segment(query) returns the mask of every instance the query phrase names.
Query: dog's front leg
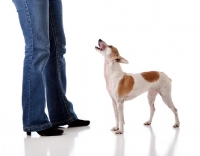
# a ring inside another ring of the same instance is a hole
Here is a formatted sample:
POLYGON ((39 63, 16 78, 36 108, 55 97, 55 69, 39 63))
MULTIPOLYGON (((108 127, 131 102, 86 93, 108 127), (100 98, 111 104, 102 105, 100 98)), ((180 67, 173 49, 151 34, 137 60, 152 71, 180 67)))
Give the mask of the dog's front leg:
POLYGON ((117 107, 119 118, 119 130, 116 131, 116 134, 123 134, 124 130, 124 118, 123 113, 124 115, 123 110, 123 106, 124 102, 123 101, 119 101, 118 103, 117 101, 117 107))
POLYGON ((119 119, 117 107, 117 104, 113 98, 112 101, 115 117, 116 122, 116 126, 111 129, 111 131, 115 131, 119 130, 119 119))

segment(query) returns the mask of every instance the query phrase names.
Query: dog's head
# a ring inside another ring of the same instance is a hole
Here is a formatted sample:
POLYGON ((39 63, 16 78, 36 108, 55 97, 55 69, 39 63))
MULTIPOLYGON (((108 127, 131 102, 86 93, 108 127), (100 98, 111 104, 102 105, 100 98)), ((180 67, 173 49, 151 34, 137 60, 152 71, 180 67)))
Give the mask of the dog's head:
POLYGON ((117 49, 116 47, 115 49, 115 47, 111 45, 107 45, 105 42, 100 39, 98 41, 98 46, 99 44, 98 48, 97 45, 95 48, 99 53, 103 55, 106 60, 113 62, 113 61, 115 62, 128 64, 128 61, 122 57, 120 55, 117 49))

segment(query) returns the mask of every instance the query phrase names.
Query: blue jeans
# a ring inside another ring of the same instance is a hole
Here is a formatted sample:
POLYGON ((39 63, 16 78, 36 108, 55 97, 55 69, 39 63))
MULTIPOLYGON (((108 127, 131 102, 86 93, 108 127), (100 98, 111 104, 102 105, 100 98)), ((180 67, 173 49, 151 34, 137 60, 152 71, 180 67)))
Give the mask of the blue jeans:
POLYGON ((78 119, 73 109, 73 105, 66 97, 66 77, 65 60, 64 55, 66 52, 66 43, 65 36, 63 28, 62 13, 62 4, 61 0, 13 0, 17 10, 22 31, 24 36, 25 44, 25 54, 23 72, 22 98, 23 120, 23 130, 27 132, 36 131, 40 131, 55 126, 66 125, 78 119), (48 110, 48 117, 45 111, 45 107, 46 103, 48 110))

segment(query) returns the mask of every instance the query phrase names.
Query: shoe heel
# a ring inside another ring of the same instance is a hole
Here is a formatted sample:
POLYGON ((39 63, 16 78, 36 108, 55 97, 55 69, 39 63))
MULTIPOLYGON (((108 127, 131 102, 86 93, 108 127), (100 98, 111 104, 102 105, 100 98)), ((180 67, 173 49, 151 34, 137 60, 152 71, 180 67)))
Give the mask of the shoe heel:
POLYGON ((31 132, 27 132, 27 135, 31 136, 31 132))

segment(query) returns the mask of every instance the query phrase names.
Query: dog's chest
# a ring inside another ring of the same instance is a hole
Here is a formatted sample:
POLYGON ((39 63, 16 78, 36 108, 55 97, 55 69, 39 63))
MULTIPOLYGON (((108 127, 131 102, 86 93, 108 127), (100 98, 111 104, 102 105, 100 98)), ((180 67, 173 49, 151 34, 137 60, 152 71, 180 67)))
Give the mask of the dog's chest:
POLYGON ((110 94, 113 98, 114 96, 115 91, 114 93, 115 88, 114 90, 115 85, 112 83, 106 83, 106 88, 109 94, 110 94))
POLYGON ((114 96, 115 94, 116 96, 118 85, 118 83, 120 79, 119 77, 113 78, 105 77, 106 84, 106 88, 109 93, 113 98, 114 96))
POLYGON ((119 82, 123 77, 124 73, 121 69, 120 65, 118 64, 116 64, 108 62, 106 63, 105 61, 104 71, 104 75, 106 83, 106 88, 110 95, 113 97, 117 94, 117 89, 119 82))

